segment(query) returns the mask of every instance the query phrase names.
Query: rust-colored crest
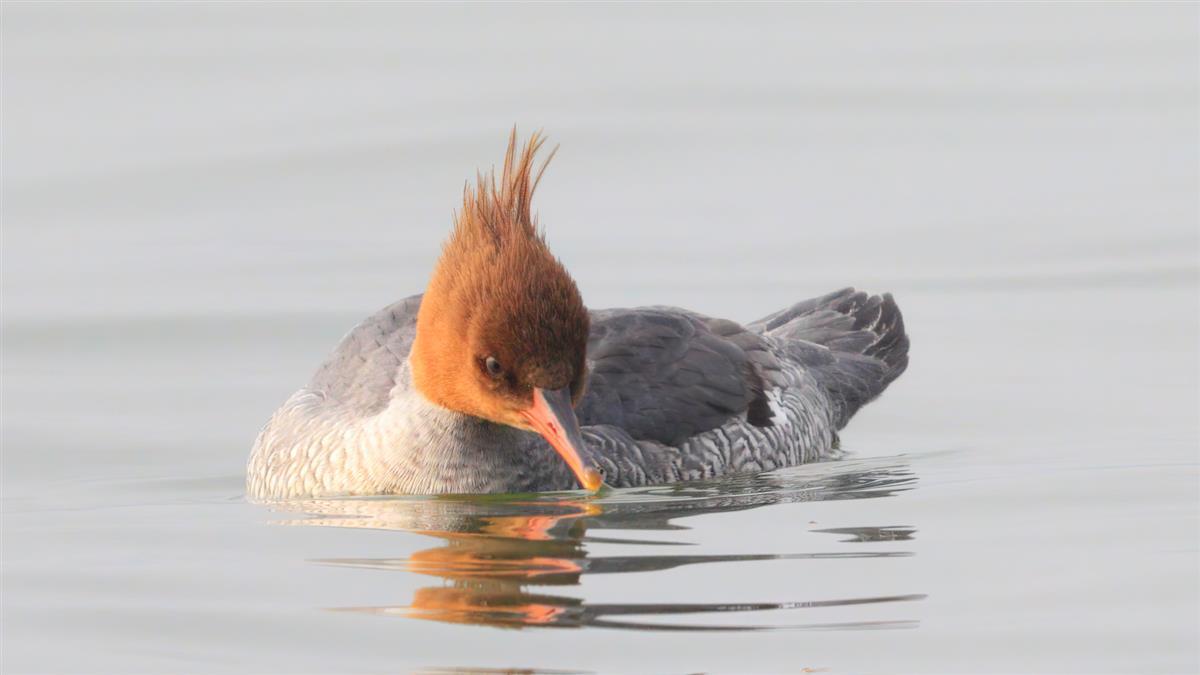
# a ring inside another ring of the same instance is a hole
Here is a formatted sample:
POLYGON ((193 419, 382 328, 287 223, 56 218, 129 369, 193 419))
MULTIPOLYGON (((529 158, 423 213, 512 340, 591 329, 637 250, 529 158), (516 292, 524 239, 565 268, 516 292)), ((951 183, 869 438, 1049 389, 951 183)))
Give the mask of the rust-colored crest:
POLYGON ((417 336, 411 359, 415 384, 424 395, 442 406, 514 426, 522 426, 518 411, 529 405, 532 387, 555 389, 569 385, 577 394, 583 391, 588 315, 574 281, 549 250, 532 213, 530 201, 548 160, 535 172, 535 159, 545 140, 535 133, 519 152, 514 129, 498 182, 494 172, 479 175, 474 187, 465 188, 463 204, 428 287, 418 317, 417 336), (499 369, 489 369, 489 357, 499 369))
POLYGON ((447 252, 459 246, 473 248, 483 243, 479 240, 489 236, 496 247, 524 239, 540 238, 536 230, 536 217, 531 213, 532 197, 543 173, 557 150, 552 150, 535 175, 533 171, 535 157, 546 141, 537 131, 532 135, 518 156, 516 129, 511 133, 499 184, 494 171, 478 174, 475 188, 465 187, 461 212, 456 214, 454 231, 447 243, 447 252))

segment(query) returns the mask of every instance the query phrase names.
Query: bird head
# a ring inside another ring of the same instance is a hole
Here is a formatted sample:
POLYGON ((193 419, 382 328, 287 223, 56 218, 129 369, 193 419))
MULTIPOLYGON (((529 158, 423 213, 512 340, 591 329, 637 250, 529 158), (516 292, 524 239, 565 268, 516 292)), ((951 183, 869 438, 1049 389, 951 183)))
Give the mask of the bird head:
POLYGON ((589 330, 588 314, 574 281, 550 251, 531 211, 530 201, 545 164, 534 174, 534 157, 545 141, 535 133, 519 153, 513 131, 499 183, 492 172, 465 189, 462 210, 456 214, 454 228, 433 273, 418 314, 416 336, 410 359, 415 387, 433 403, 458 412, 542 435, 566 462, 586 489, 598 489, 602 480, 585 446, 573 408, 582 396, 586 381, 586 349, 589 330))

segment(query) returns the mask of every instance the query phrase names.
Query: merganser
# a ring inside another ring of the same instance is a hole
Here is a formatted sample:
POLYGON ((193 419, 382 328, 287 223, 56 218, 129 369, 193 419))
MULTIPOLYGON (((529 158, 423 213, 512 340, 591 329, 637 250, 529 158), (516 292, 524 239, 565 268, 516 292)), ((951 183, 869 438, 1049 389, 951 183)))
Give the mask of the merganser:
POLYGON ((531 199, 549 158, 534 172, 534 159, 545 140, 535 133, 519 153, 514 129, 498 184, 493 171, 465 189, 463 203, 425 293, 400 300, 369 317, 349 332, 311 380, 278 409, 257 437, 247 468, 247 493, 256 500, 380 494, 515 493, 636 486, 707 478, 731 472, 763 471, 825 458, 838 446, 838 433, 861 406, 878 396, 907 366, 909 341, 894 298, 846 289, 801 302, 746 325, 668 306, 588 311, 571 276, 550 251, 531 211, 531 199))

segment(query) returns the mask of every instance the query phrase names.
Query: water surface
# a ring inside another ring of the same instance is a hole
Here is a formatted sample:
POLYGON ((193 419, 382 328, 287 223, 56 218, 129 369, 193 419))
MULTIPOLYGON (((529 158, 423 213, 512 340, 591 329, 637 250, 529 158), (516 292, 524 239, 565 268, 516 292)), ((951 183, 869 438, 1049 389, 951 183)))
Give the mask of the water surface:
POLYGON ((1197 11, 1194 5, 1099 4, 594 7, 223 5, 22 5, 4 4, 3 669, 7 672, 437 672, 455 668, 652 672, 1194 672, 1200 669, 1197 250, 1197 11), (243 500, 243 464, 258 427, 358 319, 424 285, 465 178, 499 157, 512 122, 544 128, 562 147, 536 201, 551 242, 593 307, 670 304, 744 321, 848 284, 897 294, 913 341, 910 370, 843 432, 844 458, 765 474, 638 490, 481 498, 378 498, 253 505, 243 500))

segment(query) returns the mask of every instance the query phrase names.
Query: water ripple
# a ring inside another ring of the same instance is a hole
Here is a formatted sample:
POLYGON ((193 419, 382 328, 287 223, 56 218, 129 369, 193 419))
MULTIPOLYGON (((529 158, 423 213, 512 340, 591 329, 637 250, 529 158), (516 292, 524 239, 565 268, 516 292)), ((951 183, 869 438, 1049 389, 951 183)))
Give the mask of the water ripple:
MULTIPOLYGON (((396 530, 430 536, 440 544, 399 558, 330 557, 311 559, 312 563, 342 568, 428 576, 438 579, 438 584, 417 589, 408 605, 336 607, 331 610, 494 627, 584 627, 662 631, 868 630, 917 627, 918 622, 911 618, 746 624, 711 620, 716 615, 826 609, 924 600, 922 593, 764 602, 664 602, 608 603, 530 590, 537 587, 579 587, 583 576, 600 574, 659 573, 694 565, 733 566, 727 591, 736 592, 738 579, 753 573, 747 563, 772 561, 800 566, 815 561, 909 558, 914 552, 893 547, 804 551, 788 553, 663 554, 663 547, 689 546, 692 542, 595 536, 603 530, 687 531, 686 518, 789 503, 890 497, 915 487, 916 478, 902 458, 879 461, 839 461, 762 474, 739 475, 718 480, 627 490, 614 490, 595 497, 576 493, 501 496, 407 497, 306 500, 274 504, 273 508, 295 515, 277 522, 285 525, 396 530), (640 553, 632 555, 595 555, 597 546, 637 546, 640 553), (708 617, 702 622, 680 621, 683 616, 708 617)), ((892 544, 913 540, 917 528, 905 525, 823 528, 809 532, 842 535, 837 544, 892 544)))

